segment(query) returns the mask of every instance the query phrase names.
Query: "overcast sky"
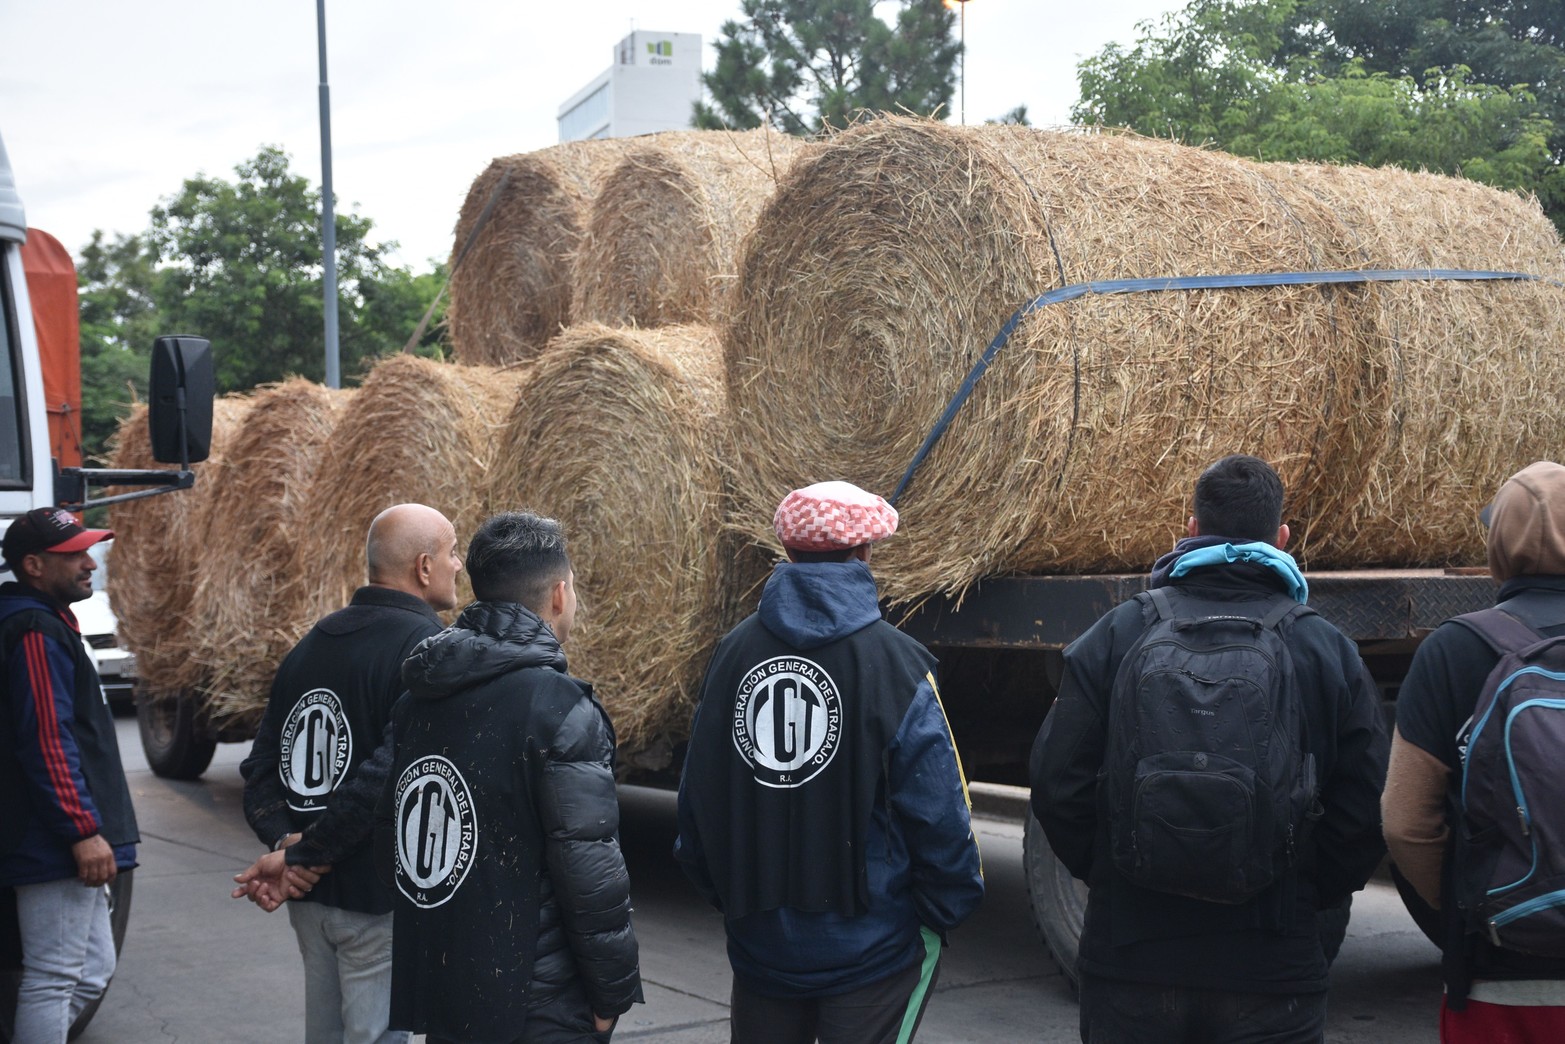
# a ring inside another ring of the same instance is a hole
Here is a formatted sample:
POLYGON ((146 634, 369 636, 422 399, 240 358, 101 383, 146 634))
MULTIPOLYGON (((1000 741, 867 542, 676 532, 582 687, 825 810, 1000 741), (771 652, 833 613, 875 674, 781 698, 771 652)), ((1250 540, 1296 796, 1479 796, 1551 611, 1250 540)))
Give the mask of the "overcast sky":
MULTIPOLYGON (((198 172, 232 179, 234 166, 266 144, 280 144, 313 185, 321 181, 316 4, 308 0, 0 0, 0 135, 9 153, 30 225, 50 231, 75 253, 95 229, 128 234, 146 229, 150 208, 198 172)), ((631 29, 701 33, 708 68, 722 21, 739 16, 739 0, 443 0, 326 0, 334 180, 340 207, 373 219, 375 239, 400 241, 399 261, 419 270, 450 253, 452 228, 469 185, 492 157, 555 144, 558 104, 610 65, 615 44, 631 29)), ((1025 103, 1035 124, 1065 122, 1076 95, 1075 66, 1110 42, 1133 42, 1137 23, 1181 6, 1176 0, 1108 0, 1096 3, 972 0, 966 12, 966 115, 974 123, 1025 103)))

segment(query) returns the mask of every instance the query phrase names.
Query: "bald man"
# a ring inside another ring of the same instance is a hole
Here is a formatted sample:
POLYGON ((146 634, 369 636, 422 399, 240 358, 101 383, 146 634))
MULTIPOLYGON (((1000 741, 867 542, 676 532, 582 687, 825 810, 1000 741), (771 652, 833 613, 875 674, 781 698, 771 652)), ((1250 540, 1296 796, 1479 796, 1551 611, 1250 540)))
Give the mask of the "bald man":
POLYGON ((321 619, 280 664, 253 748, 243 764, 245 816, 255 833, 273 852, 236 878, 235 898, 247 896, 270 911, 285 899, 305 964, 306 1043, 389 1044, 408 1040, 408 1034, 388 1031, 391 981, 391 895, 373 870, 370 848, 374 806, 391 763, 388 727, 392 705, 402 693, 401 666, 416 645, 443 629, 436 612, 457 606, 456 577, 462 566, 453 525, 436 510, 419 504, 401 504, 384 510, 371 524, 366 543, 367 584, 356 591, 349 605, 321 619))

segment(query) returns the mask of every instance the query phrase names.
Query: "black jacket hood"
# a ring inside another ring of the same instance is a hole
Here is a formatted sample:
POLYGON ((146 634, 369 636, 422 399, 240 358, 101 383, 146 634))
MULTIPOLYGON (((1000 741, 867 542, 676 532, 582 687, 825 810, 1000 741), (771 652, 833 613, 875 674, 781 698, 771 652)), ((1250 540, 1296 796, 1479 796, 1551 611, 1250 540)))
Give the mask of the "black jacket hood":
POLYGON ((532 611, 519 603, 477 601, 468 606, 451 627, 429 638, 416 647, 403 666, 403 681, 415 698, 438 699, 478 685, 506 673, 530 667, 547 667, 564 673, 568 662, 551 628, 532 611))

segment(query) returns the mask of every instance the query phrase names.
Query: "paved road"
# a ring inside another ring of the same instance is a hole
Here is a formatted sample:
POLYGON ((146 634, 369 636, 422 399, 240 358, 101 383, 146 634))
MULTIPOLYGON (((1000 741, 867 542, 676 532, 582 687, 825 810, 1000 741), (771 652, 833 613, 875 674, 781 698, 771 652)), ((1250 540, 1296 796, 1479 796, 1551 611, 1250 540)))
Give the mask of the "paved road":
MULTIPOLYGON (((285 914, 268 915, 227 897, 229 876, 255 858, 259 847, 243 822, 237 766, 245 748, 225 745, 203 781, 182 784, 156 778, 144 767, 133 718, 121 718, 118 730, 145 839, 121 971, 82 1044, 236 1044, 298 1040, 302 1024, 302 984, 297 952, 285 914)), ((919 1041, 930 1044, 1076 1040, 1076 1008, 1068 987, 1036 942, 1026 912, 1020 853, 1020 825, 996 818, 978 821, 989 892, 976 918, 954 934, 919 1041)), ((625 1016, 614 1039, 659 1044, 726 1042, 726 1003, 730 981, 719 918, 684 883, 668 852, 675 827, 671 794, 626 787, 622 792, 625 849, 630 866, 648 1003, 625 1016)), ((1436 952, 1417 934, 1388 885, 1376 885, 1358 899, 1353 926, 1335 969, 1329 1039, 1334 1044, 1428 1041, 1434 1038, 1438 986, 1436 952)))

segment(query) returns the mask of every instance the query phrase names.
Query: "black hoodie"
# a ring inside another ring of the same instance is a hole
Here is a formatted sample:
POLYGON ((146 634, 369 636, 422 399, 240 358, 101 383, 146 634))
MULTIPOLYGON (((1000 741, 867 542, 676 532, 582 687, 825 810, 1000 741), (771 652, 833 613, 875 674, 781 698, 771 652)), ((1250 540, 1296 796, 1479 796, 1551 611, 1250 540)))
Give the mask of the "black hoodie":
POLYGON ((523 1034, 528 1009, 552 999, 574 979, 598 1016, 618 1016, 640 997, 637 947, 630 921, 628 879, 617 839, 618 813, 613 773, 614 730, 588 684, 567 675, 565 656, 549 627, 527 608, 513 603, 475 602, 452 627, 422 643, 403 666, 409 692, 392 713, 397 753, 380 809, 382 857, 391 865, 396 885, 392 1026, 463 1041, 513 1041, 523 1034))

